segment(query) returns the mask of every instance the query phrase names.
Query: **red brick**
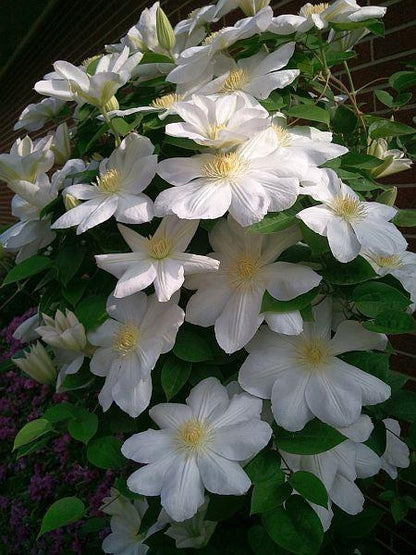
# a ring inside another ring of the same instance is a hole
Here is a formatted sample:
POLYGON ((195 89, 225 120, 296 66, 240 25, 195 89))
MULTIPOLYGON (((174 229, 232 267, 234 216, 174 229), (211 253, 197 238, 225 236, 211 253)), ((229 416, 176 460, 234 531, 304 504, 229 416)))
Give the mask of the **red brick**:
POLYGON ((375 40, 373 44, 374 52, 374 60, 380 59, 415 48, 416 44, 415 42, 416 30, 416 23, 408 28, 399 30, 387 35, 385 39, 375 40))

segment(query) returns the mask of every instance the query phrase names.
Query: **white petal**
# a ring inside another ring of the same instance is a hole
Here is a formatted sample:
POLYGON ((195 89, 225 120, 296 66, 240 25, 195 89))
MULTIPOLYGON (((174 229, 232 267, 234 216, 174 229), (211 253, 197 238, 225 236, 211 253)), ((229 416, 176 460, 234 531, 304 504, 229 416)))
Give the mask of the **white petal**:
POLYGON ((108 298, 106 306, 108 314, 114 319, 124 323, 136 322, 140 324, 147 308, 147 296, 143 293, 139 293, 127 299, 120 299, 111 294, 108 298))
POLYGON ((367 478, 376 475, 380 471, 381 467, 381 460, 372 449, 363 444, 356 444, 356 458, 357 478, 367 478))
POLYGON ((199 289, 191 298, 188 302, 186 309, 186 321, 201 326, 205 327, 213 325, 219 317, 233 291, 226 280, 219 280, 217 284, 199 289))
POLYGON ((208 418, 222 407, 226 408, 229 403, 228 395, 225 387, 220 383, 218 379, 211 377, 203 380, 196 385, 191 391, 186 401, 187 405, 191 408, 194 416, 199 419, 208 418))
POLYGON ((259 419, 262 411, 262 401, 251 396, 245 393, 239 393, 233 395, 229 404, 225 410, 220 410, 211 417, 211 424, 217 428, 233 426, 248 420, 259 419))
POLYGON ((263 187, 255 180, 245 175, 239 182, 232 186, 232 197, 231 204, 229 208, 229 212, 233 217, 241 226, 245 227, 261 220, 267 212, 269 204, 269 200, 263 187))
POLYGON ((216 429, 215 436, 211 449, 217 454, 230 460, 237 461, 243 461, 249 459, 266 446, 270 439, 272 431, 269 425, 259 419, 253 419, 248 421, 216 429))
POLYGON ((328 221, 327 226, 327 237, 331 251, 336 259, 343 263, 349 262, 357 257, 360 251, 361 247, 360 243, 355 234, 351 224, 341 218, 335 218, 328 221))
POLYGON ((298 431, 302 429, 308 421, 313 418, 313 413, 309 410, 305 397, 310 378, 307 372, 292 368, 278 374, 277 378, 273 386, 271 395, 272 405, 272 411, 277 424, 290 431, 298 431))
POLYGON ((327 229, 328 223, 334 219, 334 216, 331 210, 324 205, 320 205, 304 209, 298 213, 296 217, 300 219, 312 230, 320 235, 325 236, 327 235, 327 229))
POLYGON ((125 271, 119 280, 114 291, 114 295, 118 298, 126 297, 143 290, 153 282, 156 276, 156 269, 154 265, 150 264, 146 261, 143 261, 132 266, 125 271))
POLYGON ((136 365, 128 370, 124 368, 120 368, 119 378, 113 388, 113 399, 122 410, 127 413, 133 418, 139 416, 149 405, 152 392, 152 382, 150 378, 137 380, 137 376, 140 376, 140 370, 136 365))
POLYGON ((337 367, 347 375, 361 388, 362 402, 363 405, 371 405, 380 403, 385 401, 391 396, 391 387, 378 378, 339 359, 337 359, 337 367))
MULTIPOLYGON (((118 200, 116 196, 111 196, 101 201, 101 203, 93 209, 87 217, 81 221, 77 229, 77 234, 81 234, 89 229, 98 225, 109 219, 115 212, 117 208, 118 200)), ((95 201, 87 201, 83 204, 87 204, 95 201)))
POLYGON ((125 441, 121 450, 123 455, 127 458, 140 463, 152 463, 157 461, 162 458, 167 453, 173 450, 174 446, 172 433, 164 430, 155 430, 149 429, 149 430, 136 434, 135 434, 125 441))
POLYGON ((206 489, 211 492, 223 495, 243 495, 249 489, 251 482, 247 475, 238 463, 230 461, 225 458, 218 455, 210 451, 199 458, 198 462, 201 478, 206 489))
POLYGON ((161 428, 176 429, 180 428, 183 423, 192 418, 192 409, 186 405, 175 403, 162 403, 153 407, 149 410, 149 414, 153 421, 161 428))
POLYGON ((178 186, 186 184, 202 175, 202 166, 205 162, 205 157, 195 156, 194 157, 170 158, 159 163, 157 168, 157 172, 164 180, 173 185, 178 186))
POLYGON ((287 301, 307 292, 317 286, 323 278, 310 268, 303 265, 284 262, 277 262, 267 266, 266 274, 268 279, 267 289, 270 294, 275 298, 282 301, 287 301))
POLYGON ((290 312, 281 313, 265 312, 264 315, 265 321, 271 330, 277 333, 288 335, 298 335, 302 332, 303 326, 303 320, 300 311, 292 311, 290 312))
POLYGON ((127 483, 130 490, 136 493, 148 496, 155 496, 160 494, 168 469, 178 464, 177 455, 169 453, 162 458, 161 458, 156 462, 142 467, 129 476, 127 483))
POLYGON ((331 342, 331 349, 335 355, 353 351, 365 351, 374 349, 381 350, 385 349, 387 342, 387 337, 383 334, 371 332, 365 329, 359 322, 355 321, 345 320, 339 324, 335 335, 331 342))
POLYGON ((159 301, 164 302, 168 301, 174 293, 180 289, 184 281, 184 270, 181 263, 171 259, 167 258, 166 259, 158 261, 157 265, 156 276, 154 282, 155 291, 159 301))
POLYGON ((357 514, 363 510, 364 498, 358 487, 352 482, 341 475, 337 475, 332 486, 330 493, 330 497, 333 502, 343 510, 349 514, 353 515, 357 514))
POLYGON ((151 200, 147 195, 140 193, 133 195, 125 193, 119 199, 118 206, 115 215, 116 221, 125 223, 138 224, 151 221, 153 217, 153 204, 151 200))
POLYGON ((355 442, 365 442, 369 438, 374 427, 370 418, 368 415, 361 414, 358 420, 349 426, 342 428, 338 428, 341 434, 347 437, 355 442))

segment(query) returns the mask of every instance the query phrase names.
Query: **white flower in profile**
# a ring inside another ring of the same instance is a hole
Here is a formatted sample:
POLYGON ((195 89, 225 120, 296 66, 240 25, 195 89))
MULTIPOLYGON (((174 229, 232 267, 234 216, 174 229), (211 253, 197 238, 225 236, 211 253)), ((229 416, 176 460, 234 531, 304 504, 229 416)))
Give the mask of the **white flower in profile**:
POLYGON ((58 126, 53 135, 53 139, 51 145, 51 150, 53 151, 55 159, 55 164, 63 165, 70 159, 71 153, 71 147, 70 143, 71 135, 66 121, 58 126))
POLYGON ((145 555, 150 548, 144 543, 146 539, 160 530, 162 525, 158 522, 153 525, 145 532, 140 531, 143 518, 149 507, 147 500, 135 500, 132 502, 125 497, 115 488, 111 488, 111 496, 103 499, 103 504, 99 509, 105 513, 111 515, 110 527, 112 532, 105 538, 102 545, 103 552, 118 555, 145 555))
POLYGON ((243 495, 252 483, 241 467, 241 463, 252 457, 268 444, 272 432, 270 426, 260 419, 262 402, 246 394, 234 395, 230 400, 225 387, 214 377, 203 380, 191 390, 185 405, 170 403, 159 404, 150 409, 149 415, 161 429, 157 430, 151 429, 134 435, 123 444, 122 451, 124 456, 137 462, 147 464, 134 472, 127 481, 130 490, 148 496, 161 496, 161 504, 171 518, 178 522, 192 518, 204 502, 204 488, 213 493, 224 495, 243 495))
POLYGON ((388 418, 383 420, 386 430, 386 448, 381 458, 381 467, 392 479, 396 479, 398 475, 397 468, 407 468, 410 464, 410 452, 408 446, 400 438, 401 429, 398 421, 390 418, 388 418))
POLYGON ((384 254, 406 249, 407 242, 393 223, 389 222, 396 214, 397 209, 375 202, 363 202, 354 191, 340 180, 334 171, 329 169, 321 169, 319 173, 320 181, 310 184, 304 182, 300 192, 309 195, 315 200, 323 203, 303 210, 296 215, 311 229, 318 234, 327 237, 332 253, 337 260, 344 263, 351 261, 359 255, 361 248, 368 249, 378 254, 384 254))
POLYGON ((207 545, 217 525, 217 522, 205 520, 205 516, 208 508, 209 501, 209 497, 205 496, 203 505, 198 510, 196 514, 190 519, 181 522, 177 522, 170 518, 163 508, 160 514, 158 521, 164 526, 169 523, 169 527, 164 534, 174 539, 176 548, 181 549, 187 548, 200 549, 207 545))
POLYGON ((90 363, 90 369, 94 374, 107 378, 99 395, 99 401, 104 411, 108 410, 113 401, 132 417, 136 417, 146 409, 150 401, 152 390, 151 372, 161 354, 173 349, 177 331, 184 319, 184 312, 173 302, 160 304, 154 295, 149 297, 142 291, 125 299, 117 299, 111 295, 107 302, 107 312, 110 318, 95 330, 88 333, 88 339, 92 345, 97 346, 90 363))
POLYGON ((0 180, 9 183, 16 180, 35 182, 39 175, 50 170, 54 163, 54 156, 51 150, 52 137, 48 136, 33 142, 30 137, 27 136, 22 139, 17 139, 11 147, 10 153, 6 153, 0 154, 0 180))
MULTIPOLYGON (((156 98, 147 106, 142 106, 125 109, 121 109, 109 111, 107 115, 111 118, 114 117, 125 117, 139 112, 148 113, 158 113, 159 119, 163 120, 172 115, 176 115, 176 104, 180 101, 185 99, 185 95, 180 95, 176 93, 168 93, 156 98)), ((102 115, 98 119, 104 119, 102 115)))
POLYGON ((333 3, 325 2, 315 4, 307 3, 300 8, 299 15, 282 15, 274 18, 272 23, 268 30, 277 34, 304 33, 315 27, 320 30, 327 29, 331 23, 342 23, 357 22, 375 18, 382 18, 386 12, 386 8, 377 6, 368 6, 360 7, 355 0, 337 0, 333 3))
POLYGON ((218 19, 224 16, 235 9, 239 8, 243 11, 246 16, 252 16, 265 7, 269 5, 271 0, 219 0, 216 6, 215 18, 218 19))
POLYGON ((122 52, 105 55, 100 58, 93 74, 88 73, 89 67, 77 67, 66 61, 58 61, 53 64, 54 73, 44 77, 50 77, 36 83, 34 88, 39 94, 67 101, 74 101, 81 105, 87 103, 105 109, 106 104, 111 100, 119 88, 128 82, 134 69, 140 61, 143 55, 139 52, 130 56, 129 47, 124 47, 122 52))
POLYGON ((212 94, 217 93, 226 94, 239 93, 247 97, 252 103, 256 99, 260 100, 268 98, 271 92, 276 89, 281 89, 292 83, 296 79, 300 73, 298 69, 283 69, 293 55, 295 48, 295 43, 291 42, 282 46, 270 54, 261 51, 254 55, 246 58, 243 58, 236 62, 230 58, 227 70, 218 77, 200 88, 199 94, 212 94))
POLYGON ((204 6, 191 11, 186 19, 179 21, 176 25, 174 29, 175 35, 179 35, 183 33, 190 35, 194 31, 200 27, 204 27, 207 23, 216 22, 219 18, 213 16, 217 10, 218 4, 217 6, 209 4, 211 5, 204 6))
POLYGON ((161 192, 155 201, 155 214, 161 216, 172 213, 183 219, 214 219, 224 215, 227 211, 243 226, 248 226, 261 220, 268 211, 281 211, 295 204, 299 190, 299 179, 305 176, 308 169, 307 165, 292 159, 285 153, 276 151, 275 142, 269 138, 273 132, 270 128, 267 132, 261 132, 229 152, 204 153, 187 158, 169 158, 159 163, 157 172, 161 177, 174 186, 161 192))
POLYGON ((89 352, 85 329, 74 313, 67 309, 65 313, 58 309, 54 318, 42 313, 44 324, 36 328, 36 331, 44 342, 54 348, 57 360, 62 366, 57 379, 57 390, 61 386, 66 376, 74 374, 80 369, 83 363, 85 355, 89 352))
POLYGON ((38 328, 40 318, 38 312, 37 312, 25 320, 16 328, 13 334, 13 338, 23 343, 28 343, 40 337, 36 330, 37 326, 38 328))
POLYGON ((248 17, 239 21, 232 27, 226 27, 212 34, 205 38, 201 46, 195 46, 185 49, 179 56, 176 61, 176 66, 168 75, 167 80, 174 83, 180 84, 193 82, 194 83, 201 78, 206 78, 213 75, 213 69, 216 63, 224 56, 224 52, 237 41, 251 37, 266 30, 270 24, 272 16, 272 12, 271 8, 267 6, 252 17, 248 17))
POLYGON ((45 348, 39 340, 25 352, 23 357, 11 359, 14 364, 33 379, 42 384, 50 384, 54 383, 57 375, 56 367, 45 348))
POLYGON ((328 509, 310 503, 321 519, 325 530, 328 530, 333 514, 331 508, 331 501, 347 513, 353 515, 362 511, 365 498, 355 482, 356 478, 367 478, 373 476, 379 472, 381 463, 380 458, 368 447, 364 443, 369 437, 373 428, 370 418, 365 415, 361 415, 358 420, 348 427, 337 429, 344 436, 346 440, 330 450, 314 455, 300 455, 287 453, 280 450, 284 460, 293 472, 301 470, 311 472, 321 480, 327 490, 330 502, 328 509))
POLYGON ((225 149, 243 143, 258 132, 269 127, 268 112, 261 107, 255 108, 247 107, 245 100, 237 95, 228 95, 216 98, 193 95, 189 101, 175 103, 176 113, 185 121, 176 123, 171 123, 166 126, 166 134, 176 137, 190 138, 198 144, 217 149, 225 149))
POLYGON ((303 332, 296 336, 279 335, 266 329, 261 329, 251 343, 246 347, 250 354, 240 369, 239 382, 243 389, 263 399, 272 399, 272 411, 277 424, 290 431, 297 431, 302 429, 308 421, 315 417, 334 427, 347 427, 358 419, 362 406, 380 403, 388 399, 391 392, 389 386, 379 379, 340 359, 338 355, 352 351, 369 350, 373 349, 384 350, 388 338, 384 335, 367 331, 358 322, 345 320, 339 325, 333 338, 331 339, 332 314, 330 300, 324 300, 313 309, 315 322, 305 322, 303 332))
POLYGON ((150 221, 153 216, 153 210, 151 198, 141 192, 147 187, 154 177, 157 163, 157 156, 153 154, 154 148, 149 139, 132 132, 124 139, 119 147, 115 149, 108 159, 104 159, 100 164, 99 173, 96 184, 78 184, 68 187, 65 192, 85 202, 62 215, 52 226, 53 229, 66 228, 77 225, 77 234, 82 233, 95 226, 107 220, 114 215, 117 221, 125 223, 141 223, 150 221))
POLYGON ((26 129, 28 131, 36 131, 40 129, 49 121, 56 117, 61 111, 66 102, 53 98, 46 98, 41 101, 42 102, 29 104, 21 113, 17 122, 14 126, 14 130, 26 129))
POLYGON ((406 158, 404 152, 398 149, 389 149, 388 142, 384 139, 380 138, 371 142, 367 150, 368 154, 377 157, 383 161, 383 164, 371 170, 372 175, 377 179, 385 177, 408 170, 412 165, 412 159, 406 158))
POLYGON ((402 285, 405 290, 409 292, 412 303, 416 303, 416 253, 408 251, 398 251, 384 255, 380 255, 365 249, 363 249, 360 253, 370 264, 374 270, 379 276, 383 277, 387 275, 391 275, 397 279, 402 285))
POLYGON ((232 353, 242 348, 253 336, 265 318, 265 314, 261 314, 262 299, 266 290, 275 298, 282 301, 290 300, 316 287, 321 282, 321 277, 308 267, 298 264, 274 261, 284 250, 298 242, 300 234, 297 228, 286 229, 285 232, 268 235, 246 232, 230 217, 217 223, 210 235, 210 240, 215 252, 210 255, 220 261, 220 270, 214 274, 194 275, 186 280, 186 287, 199 290, 191 297, 186 310, 186 321, 205 327, 214 325, 216 340, 225 352, 232 353))
POLYGON ((144 237, 124 226, 119 225, 119 230, 132 251, 131 253, 110 254, 96 255, 95 258, 98 266, 119 278, 113 295, 118 298, 128 296, 144 289, 153 283, 157 297, 160 302, 169 301, 172 295, 179 290, 187 274, 211 272, 217 270, 219 266, 219 262, 208 257, 184 252, 188 246, 198 226, 198 220, 186 221, 180 220, 175 216, 167 216, 162 221, 153 236, 149 238, 144 237))

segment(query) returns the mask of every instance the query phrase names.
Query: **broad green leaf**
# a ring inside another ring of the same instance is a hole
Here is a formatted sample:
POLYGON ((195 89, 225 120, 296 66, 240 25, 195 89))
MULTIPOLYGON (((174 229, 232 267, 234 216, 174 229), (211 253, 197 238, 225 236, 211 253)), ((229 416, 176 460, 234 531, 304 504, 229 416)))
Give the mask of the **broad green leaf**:
POLYGON ((400 390, 392 393, 392 397, 386 402, 385 406, 387 411, 392 415, 397 418, 405 420, 409 422, 416 422, 416 393, 412 391, 406 390, 400 390))
POLYGON ((387 310, 405 310, 410 304, 410 299, 394 288, 384 283, 372 281, 358 285, 353 291, 352 298, 360 312, 366 316, 374 317, 381 312, 387 310))
POLYGON ((271 312, 282 313, 300 310, 304 309, 306 306, 310 305, 313 300, 319 292, 319 287, 317 287, 308 292, 297 297, 289 301, 279 301, 273 298, 269 293, 265 292, 263 299, 261 308, 261 312, 271 312))
POLYGON ((253 551, 255 555, 282 555, 286 552, 283 550, 275 543, 273 541, 263 527, 259 525, 256 525, 249 529, 248 534, 248 542, 252 551, 253 551))
POLYGON ((52 266, 52 262, 50 258, 45 256, 39 255, 35 255, 17 264, 11 269, 4 280, 3 285, 5 285, 19 281, 30 277, 44 271, 48 269, 52 266))
POLYGON ((117 469, 122 467, 126 462, 121 452, 122 441, 112 436, 105 436, 93 440, 89 443, 87 451, 87 459, 94 465, 103 469, 117 469))
POLYGON ((42 520, 41 529, 38 536, 39 537, 46 533, 79 520, 82 518, 85 512, 85 505, 78 497, 65 497, 55 502, 49 507, 42 520))
POLYGON ((367 154, 350 152, 344 155, 341 160, 342 167, 356 170, 359 169, 366 170, 375 168, 381 165, 383 161, 376 157, 367 154))
POLYGON ((349 515, 342 511, 336 512, 334 518, 332 527, 336 533, 343 537, 350 538, 360 538, 368 535, 376 526, 385 512, 374 505, 366 504, 363 511, 356 515, 349 515))
POLYGON ((367 281, 377 276, 370 264, 363 258, 359 256, 351 262, 344 264, 334 260, 328 260, 322 272, 324 279, 330 283, 338 285, 349 285, 356 284, 367 281))
POLYGON ((397 91, 400 92, 412 87, 416 87, 416 71, 401 71, 394 73, 389 79, 389 85, 397 91))
POLYGON ((304 498, 313 503, 327 508, 328 504, 328 493, 322 481, 310 472, 304 471, 296 471, 289 479, 290 485, 304 498))
POLYGON ((397 122, 389 120, 380 120, 371 124, 369 128, 369 134, 372 139, 384 138, 389 137, 395 137, 404 135, 415 134, 416 132, 416 128, 411 127, 407 125, 397 122))
POLYGON ((189 378, 191 371, 192 363, 180 360, 173 356, 169 356, 162 367, 161 378, 162 387, 168 401, 174 397, 182 388, 189 378))
POLYGON ((86 444, 88 443, 90 439, 94 436, 97 431, 98 427, 98 418, 96 414, 85 411, 79 411, 79 414, 69 422, 68 427, 68 431, 73 438, 86 444))
POLYGON ((208 149, 205 146, 197 144, 197 143, 190 139, 167 136, 164 138, 164 142, 171 145, 187 150, 198 151, 203 151, 208 149))
POLYGON ((329 126, 330 120, 330 115, 328 111, 324 109, 314 105, 306 104, 294 106, 286 113, 290 116, 301 119, 315 121, 324 123, 329 126))
POLYGON ((249 477, 253 484, 276 479, 282 476, 283 472, 281 468, 280 457, 276 451, 265 450, 261 452, 244 467, 244 470, 249 477))
POLYGON ((212 360, 212 353, 211 348, 207 340, 201 335, 200 335, 194 330, 187 329, 185 330, 180 330, 177 337, 175 345, 173 349, 173 354, 177 356, 181 360, 188 362, 204 362, 202 361, 212 360))
POLYGON ((50 407, 45 411, 44 417, 52 423, 60 422, 71 418, 75 415, 76 411, 75 406, 68 402, 62 402, 58 404, 50 407))
POLYGON ((395 497, 392 501, 390 507, 392 516, 396 524, 403 520, 407 515, 409 511, 409 507, 404 497, 395 497))
POLYGON ((108 317, 106 310, 107 299, 103 297, 92 296, 83 299, 76 308, 75 312, 77 317, 87 330, 94 329, 103 323, 108 317))
POLYGON ((338 133, 342 133, 346 134, 351 133, 355 130, 358 124, 358 117, 352 110, 342 104, 338 106, 335 112, 332 122, 334 130, 338 133))
POLYGON ((245 501, 244 497, 240 496, 222 495, 216 495, 210 494, 210 499, 207 512, 205 516, 206 520, 216 521, 216 522, 229 519, 229 518, 242 509, 245 501))
POLYGON ((304 241, 311 249, 313 255, 320 255, 325 253, 330 250, 328 242, 326 238, 318 234, 313 231, 302 222, 300 222, 300 225, 304 241))
POLYGON ((60 250, 54 261, 54 266, 56 267, 59 281, 66 287, 78 270, 82 263, 85 256, 86 252, 79 244, 74 242, 74 243, 67 245, 60 250))
POLYGON ((249 232, 258 233, 271 233, 283 230, 298 222, 298 221, 294 214, 287 213, 283 212, 278 212, 276 213, 270 213, 265 216, 262 221, 251 225, 248 229, 249 232))
POLYGON ((314 555, 319 553, 324 533, 320 519, 310 505, 301 496, 293 495, 286 501, 285 508, 279 507, 262 515, 262 521, 264 526, 271 537, 277 544, 291 553, 299 555, 314 555))
POLYGON ((308 455, 321 453, 330 449, 345 441, 346 438, 334 428, 316 419, 306 423, 306 426, 300 432, 289 432, 280 428, 277 434, 276 441, 278 448, 289 453, 308 455))
POLYGON ((250 514, 254 514, 267 512, 283 504, 288 499, 292 492, 292 488, 290 484, 284 482, 285 478, 283 471, 281 478, 262 482, 255 485, 252 493, 251 502, 250 514))
POLYGON ((384 424, 382 421, 374 420, 373 418, 373 423, 374 427, 368 440, 364 443, 371 449, 380 457, 384 454, 386 447, 386 429, 384 424))
POLYGON ((396 310, 383 310, 382 312, 378 313, 374 320, 363 324, 366 329, 373 332, 389 334, 391 335, 398 334, 412 333, 416 331, 416 322, 410 314, 396 310))
POLYGON ((403 209, 399 210, 393 220, 394 224, 400 227, 416 227, 416 209, 403 209))
POLYGON ((13 450, 25 445, 37 439, 48 432, 52 430, 52 425, 48 419, 44 418, 33 420, 24 425, 17 434, 15 438, 14 443, 13 450))
POLYGON ((388 93, 387 91, 381 90, 377 90, 376 89, 375 94, 378 100, 383 104, 389 107, 393 107, 394 101, 393 96, 388 93))

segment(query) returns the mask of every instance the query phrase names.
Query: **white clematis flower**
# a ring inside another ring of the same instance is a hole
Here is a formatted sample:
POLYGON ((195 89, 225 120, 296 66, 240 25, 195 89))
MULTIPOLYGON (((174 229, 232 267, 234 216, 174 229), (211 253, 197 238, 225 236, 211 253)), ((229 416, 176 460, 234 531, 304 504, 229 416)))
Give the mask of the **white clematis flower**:
POLYGON ((56 367, 45 348, 39 340, 25 352, 23 357, 11 359, 14 364, 33 379, 39 383, 44 384, 51 384, 55 381, 57 372, 56 367))
POLYGON ((133 491, 148 496, 161 495, 161 504, 171 518, 178 522, 192 518, 204 502, 204 488, 213 493, 224 495, 243 495, 252 483, 241 467, 241 462, 251 458, 267 444, 271 436, 271 427, 260 419, 262 402, 246 394, 234 395, 230 401, 225 387, 215 378, 207 378, 194 387, 186 401, 187 405, 168 403, 159 404, 150 409, 149 414, 161 430, 150 429, 129 438, 122 447, 122 452, 125 457, 147 465, 134 472, 128 479, 128 487, 133 491))
POLYGON ((362 247, 370 250, 378 254, 384 254, 406 249, 407 242, 394 224, 389 222, 397 212, 397 209, 375 202, 367 202, 361 201, 356 193, 349 187, 341 181, 332 169, 319 170, 320 182, 311 184, 305 182, 300 192, 309 195, 314 199, 323 203, 303 210, 296 214, 307 226, 315 232, 328 238, 329 245, 335 258, 344 263, 351 261, 358 256, 362 247))
POLYGON ((282 15, 274 18, 268 30, 274 33, 279 34, 304 33, 315 27, 320 30, 327 29, 331 23, 343 23, 364 21, 369 19, 385 17, 386 7, 374 6, 368 6, 360 7, 355 0, 336 0, 335 2, 307 3, 300 8, 299 15, 282 15))
MULTIPOLYGON (((157 113, 160 120, 165 120, 168 116, 177 114, 176 105, 179 101, 186 99, 184 95, 180 95, 176 93, 169 93, 153 100, 149 106, 142 106, 121 110, 113 110, 108 112, 108 117, 125 117, 139 112, 148 113, 157 113)), ((98 119, 104 119, 102 115, 98 119)))
POLYGON ((229 148, 246 141, 258 132, 265 129, 269 126, 268 117, 268 112, 261 107, 255 108, 247 107, 245 100, 237 95, 228 95, 214 99, 209 97, 193 95, 190 101, 175 103, 175 112, 185 121, 166 125, 166 134, 171 136, 189 138, 198 144, 217 149, 229 148))
MULTIPOLYGON (((263 296, 266 290, 276 299, 284 301, 292 299, 316 287, 321 282, 321 277, 311 269, 303 265, 273 261, 287 248, 299 241, 300 235, 297 228, 288 229, 281 233, 276 233, 268 236, 246 232, 230 218, 217 223, 210 236, 210 241, 215 251, 210 255, 220 260, 220 270, 214 274, 192 276, 186 283, 187 288, 198 289, 187 304, 186 320, 196 325, 205 327, 214 325, 216 340, 225 352, 232 353, 242 348, 253 336, 265 318, 266 314, 260 314, 263 296)), ((290 314, 295 319, 294 326, 298 326, 296 315, 290 314)))
POLYGON ((396 479, 398 475, 397 468, 407 468, 410 464, 410 452, 408 447, 400 438, 401 429, 398 421, 390 418, 388 418, 383 420, 386 430, 386 448, 381 458, 381 467, 392 479, 396 479))
POLYGON ((398 149, 389 149, 388 142, 384 139, 380 138, 371 142, 367 150, 368 154, 379 158, 384 161, 381 165, 371 170, 372 175, 377 179, 385 177, 408 170, 412 165, 412 161, 408 158, 406 158, 404 152, 398 149))
POLYGON ((224 16, 235 9, 239 8, 243 11, 246 16, 252 16, 265 7, 269 5, 271 0, 219 0, 216 6, 215 18, 218 19, 224 16))
POLYGON ((240 369, 239 382, 243 389, 263 399, 271 399, 274 418, 279 425, 290 431, 297 431, 302 429, 308 421, 315 417, 326 423, 335 427, 345 427, 355 422, 359 416, 363 405, 371 405, 383 402, 389 398, 391 392, 389 386, 379 379, 341 360, 337 355, 352 351, 377 349, 384 350, 387 340, 385 335, 367 331, 357 321, 344 321, 339 325, 333 338, 331 340, 331 303, 327 299, 315 307, 314 311, 315 322, 305 322, 303 332, 297 336, 282 336, 263 328, 247 347, 250 354, 240 369))
POLYGON ((54 163, 54 156, 51 150, 52 137, 48 136, 33 142, 28 135, 22 139, 17 139, 11 147, 10 153, 6 153, 0 154, 0 180, 9 183, 16 180, 35 182, 40 174, 44 173, 50 170, 54 163))
POLYGON ((164 526, 157 522, 145 532, 140 532, 143 518, 149 507, 147 500, 136 500, 132 502, 122 495, 115 488, 111 488, 111 496, 103 499, 103 504, 100 510, 105 513, 111 515, 111 533, 104 540, 102 546, 103 552, 118 555, 145 555, 150 548, 144 543, 146 539, 160 530, 164 526))
POLYGON ((14 126, 14 130, 26 129, 28 131, 36 131, 40 129, 49 121, 56 117, 60 112, 65 104, 64 101, 53 98, 46 98, 41 101, 42 102, 29 104, 22 112, 19 117, 18 121, 14 126))
POLYGON ((59 229, 77 225, 77 234, 82 233, 95 226, 107 220, 114 215, 117 221, 125 223, 141 223, 150 221, 153 216, 153 210, 151 198, 141 192, 147 187, 154 177, 157 163, 157 156, 153 155, 154 148, 149 139, 132 132, 111 155, 100 163, 100 173, 96 184, 79 184, 68 187, 65 192, 78 199, 86 201, 64 214, 53 224, 52 229, 59 229))
POLYGON ((227 94, 238 92, 248 98, 251 103, 255 102, 255 98, 260 100, 268 98, 271 92, 276 89, 281 89, 289 85, 297 78, 300 73, 298 69, 283 69, 293 55, 295 48, 295 43, 291 42, 282 46, 275 51, 269 54, 262 51, 250 57, 240 59, 238 63, 231 59, 229 61, 227 71, 207 84, 202 86, 198 92, 201 94, 212 94, 216 93, 227 94))
POLYGON ((99 401, 104 411, 108 410, 113 401, 132 417, 136 417, 146 409, 150 401, 152 390, 151 372, 161 354, 173 349, 177 331, 184 319, 184 313, 173 301, 161 305, 154 296, 147 297, 145 293, 141 292, 126 299, 117 299, 111 295, 107 302, 107 311, 110 318, 95 330, 88 333, 90 343, 98 347, 94 353, 89 366, 94 374, 107 378, 99 395, 99 401))
POLYGON ((176 66, 169 74, 167 78, 168 81, 179 84, 188 83, 194 83, 201 78, 206 78, 213 75, 213 68, 223 55, 225 50, 236 42, 262 32, 265 31, 270 24, 272 16, 272 9, 268 6, 258 12, 255 16, 246 18, 239 21, 232 27, 226 27, 212 34, 205 38, 201 46, 195 46, 185 49, 180 55, 176 61, 176 66))
POLYGON ((181 221, 175 216, 168 216, 164 218, 153 236, 149 238, 144 237, 124 226, 119 225, 119 230, 133 252, 127 253, 96 255, 97 266, 120 278, 114 292, 115 297, 125 297, 144 289, 153 283, 158 300, 162 302, 168 301, 174 293, 180 289, 187 274, 208 272, 217 270, 219 266, 219 261, 207 257, 184 252, 196 231, 199 222, 197 220, 191 221, 181 221))
POLYGON ((293 160, 287 153, 276 151, 275 141, 270 139, 270 134, 275 134, 270 128, 267 132, 261 132, 230 152, 205 153, 188 158, 170 158, 159 163, 157 173, 174 187, 161 192, 155 201, 155 213, 160 216, 172 213, 183 219, 214 219, 224 215, 227 211, 243 226, 248 226, 261 220, 268 211, 281 211, 293 205, 297 199, 299 178, 305 176, 308 168, 298 160, 293 160))
POLYGON ((105 109, 106 105, 113 97, 119 88, 129 81, 133 70, 140 61, 143 55, 139 52, 130 56, 129 48, 125 47, 121 53, 108 54, 101 57, 93 74, 89 74, 85 66, 77 67, 66 61, 58 61, 53 64, 55 71, 44 80, 35 83, 35 89, 39 94, 67 101, 74 101, 81 105, 87 103, 105 109))
POLYGON ((209 501, 209 497, 205 496, 203 505, 198 510, 196 514, 190 519, 181 522, 177 522, 170 518, 163 508, 160 514, 158 521, 163 525, 170 524, 165 534, 175 540, 175 545, 177 549, 191 548, 196 549, 201 549, 207 545, 218 523, 216 522, 205 520, 205 516, 208 508, 209 501))

